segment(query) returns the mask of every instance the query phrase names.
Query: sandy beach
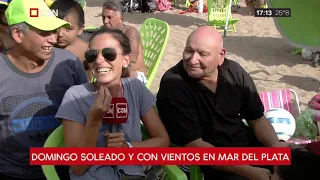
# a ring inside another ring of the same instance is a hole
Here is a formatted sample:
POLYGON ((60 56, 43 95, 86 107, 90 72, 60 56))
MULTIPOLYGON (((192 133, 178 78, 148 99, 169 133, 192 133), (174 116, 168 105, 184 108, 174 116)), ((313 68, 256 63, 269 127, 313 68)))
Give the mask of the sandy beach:
MULTIPOLYGON (((319 80, 320 74, 319 69, 312 67, 311 62, 302 59, 301 55, 289 56, 293 49, 280 35, 276 28, 272 18, 259 18, 245 15, 248 10, 243 3, 240 3, 240 8, 237 13, 233 13, 233 17, 241 20, 236 25, 237 33, 228 33, 224 40, 224 46, 227 50, 227 58, 237 61, 253 78, 259 91, 267 91, 288 88, 294 90, 298 95, 300 102, 300 106, 302 109, 306 108, 307 103, 315 94, 319 92, 320 84, 319 80)), ((153 93, 157 92, 160 80, 164 72, 182 59, 182 53, 187 37, 194 29, 207 23, 207 14, 191 13, 180 15, 181 9, 177 8, 169 11, 143 14, 139 13, 125 14, 124 19, 125 23, 133 26, 139 29, 144 20, 151 17, 166 21, 170 26, 170 37, 161 63, 155 78, 152 83, 151 90, 153 93)), ((85 10, 85 14, 86 26, 99 26, 102 24, 101 11, 102 0, 88 0, 85 10)))

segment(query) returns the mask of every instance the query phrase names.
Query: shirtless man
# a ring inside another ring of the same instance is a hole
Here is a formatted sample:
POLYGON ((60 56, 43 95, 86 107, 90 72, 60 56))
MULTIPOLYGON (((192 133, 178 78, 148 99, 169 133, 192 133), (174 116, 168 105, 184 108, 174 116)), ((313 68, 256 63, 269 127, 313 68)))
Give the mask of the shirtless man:
POLYGON ((137 78, 145 84, 147 83, 146 76, 145 78, 146 72, 146 67, 144 63, 144 58, 140 35, 139 31, 135 28, 131 26, 125 25, 123 22, 123 6, 119 1, 115 0, 108 0, 103 4, 102 15, 103 25, 109 28, 113 28, 122 30, 128 37, 130 41, 131 51, 130 57, 131 61, 129 67, 129 76, 131 77, 135 77, 137 78))
POLYGON ((88 43, 84 41, 79 37, 83 32, 85 20, 84 19, 84 13, 83 9, 79 3, 75 1, 73 1, 56 0, 53 3, 50 7, 51 9, 56 10, 60 13, 58 13, 58 18, 62 19, 72 24, 71 25, 70 27, 61 27, 57 32, 57 42, 56 46, 60 48, 63 48, 73 53, 83 62, 85 59, 84 54, 86 53, 84 52, 88 50, 88 43))

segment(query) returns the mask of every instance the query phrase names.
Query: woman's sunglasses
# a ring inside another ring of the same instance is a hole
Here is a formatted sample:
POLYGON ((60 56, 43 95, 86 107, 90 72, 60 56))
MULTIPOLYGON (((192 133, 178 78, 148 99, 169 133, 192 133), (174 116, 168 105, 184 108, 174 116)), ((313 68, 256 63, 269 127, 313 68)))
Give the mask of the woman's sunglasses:
POLYGON ((102 53, 102 56, 107 60, 112 62, 113 61, 117 58, 117 52, 112 48, 105 48, 101 50, 96 50, 92 49, 85 52, 85 58, 88 63, 91 63, 95 61, 99 55, 99 53, 102 53))

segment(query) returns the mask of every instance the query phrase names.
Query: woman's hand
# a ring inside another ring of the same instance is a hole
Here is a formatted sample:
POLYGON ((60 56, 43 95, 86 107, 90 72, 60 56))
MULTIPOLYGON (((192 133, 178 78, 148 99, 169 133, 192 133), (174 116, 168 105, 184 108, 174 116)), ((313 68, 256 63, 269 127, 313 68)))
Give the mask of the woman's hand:
POLYGON ((268 169, 257 167, 253 167, 252 171, 250 173, 250 179, 253 180, 270 180, 272 175, 270 171, 268 169))
POLYGON ((94 103, 91 107, 88 114, 91 116, 94 121, 101 121, 110 108, 111 100, 112 102, 112 97, 107 87, 100 86, 100 88, 98 91, 97 97, 94 103))
POLYGON ((106 133, 105 134, 107 147, 114 147, 118 148, 123 147, 128 147, 128 145, 126 141, 123 133, 110 133, 108 132, 106 133))

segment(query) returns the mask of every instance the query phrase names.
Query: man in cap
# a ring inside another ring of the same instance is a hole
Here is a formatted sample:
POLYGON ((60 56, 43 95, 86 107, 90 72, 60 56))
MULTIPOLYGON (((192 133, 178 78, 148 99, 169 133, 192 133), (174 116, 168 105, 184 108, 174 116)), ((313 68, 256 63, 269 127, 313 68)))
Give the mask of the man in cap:
MULTIPOLYGON (((3 53, 0 53, 0 158, 0 179, 28 179, 39 180, 45 179, 44 175, 40 166, 29 166, 29 147, 42 147, 47 138, 54 129, 61 124, 54 117, 58 108, 67 89, 74 85, 87 83, 87 78, 85 72, 81 63, 76 56, 66 50, 54 48, 57 38, 56 31, 59 27, 71 25, 69 23, 58 18, 53 14, 43 0, 14 0, 10 2, 5 13, 9 28, 9 34, 12 38, 14 42, 14 46, 3 53)), ((59 177, 62 179, 68 178, 66 177, 59 177)))
POLYGON ((11 47, 12 47, 13 42, 11 38, 8 34, 8 26, 7 21, 5 15, 5 11, 8 5, 9 1, 10 0, 0 0, 0 52, 11 47))

